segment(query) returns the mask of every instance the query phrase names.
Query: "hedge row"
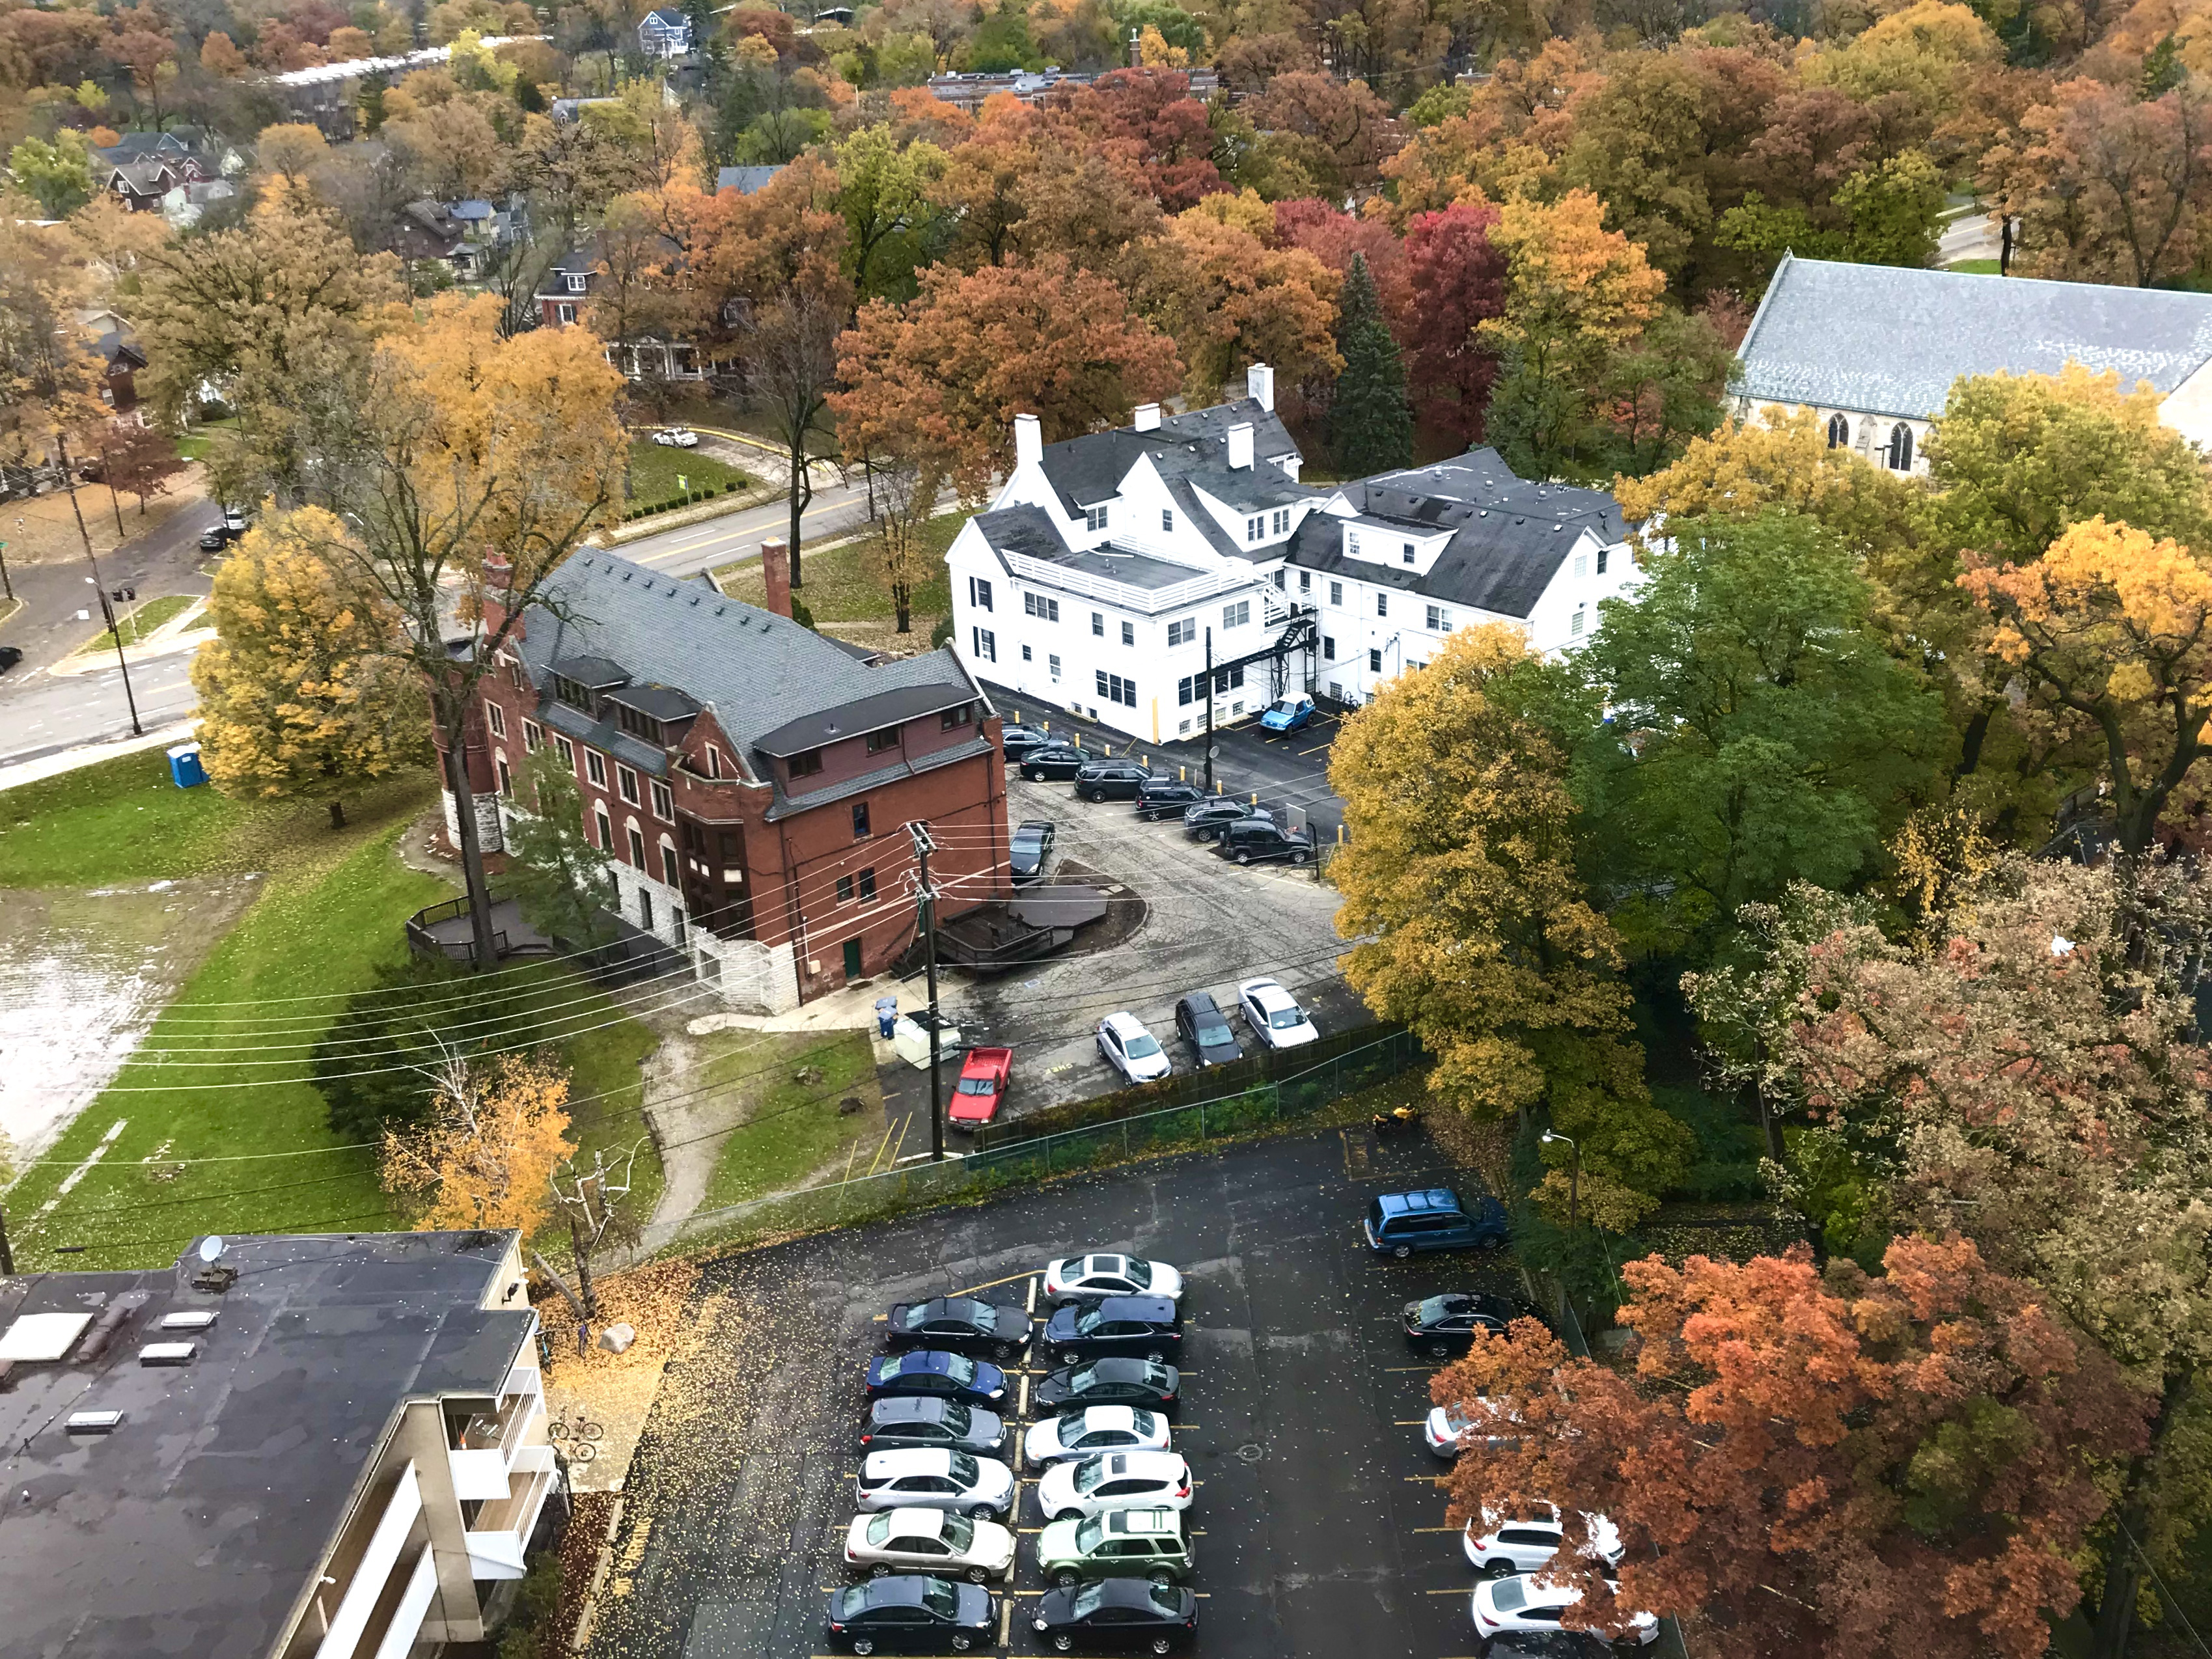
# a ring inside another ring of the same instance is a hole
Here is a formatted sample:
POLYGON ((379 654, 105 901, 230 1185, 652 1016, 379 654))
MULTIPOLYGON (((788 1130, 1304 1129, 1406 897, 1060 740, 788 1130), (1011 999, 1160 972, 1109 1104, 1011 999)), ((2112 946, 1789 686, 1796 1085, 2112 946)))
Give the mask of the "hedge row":
MULTIPOLYGON (((711 489, 696 489, 686 495, 626 511, 623 517, 626 522, 710 500, 717 491, 711 489)), ((728 493, 751 487, 751 480, 740 477, 728 481, 719 493, 728 493)))

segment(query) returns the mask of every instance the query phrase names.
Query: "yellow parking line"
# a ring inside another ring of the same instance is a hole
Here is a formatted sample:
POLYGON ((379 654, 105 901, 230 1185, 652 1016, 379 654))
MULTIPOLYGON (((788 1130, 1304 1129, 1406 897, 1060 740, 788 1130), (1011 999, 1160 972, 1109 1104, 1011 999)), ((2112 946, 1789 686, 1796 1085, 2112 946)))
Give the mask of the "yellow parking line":
POLYGON ((1471 1593, 1471 1589, 1431 1589, 1423 1592, 1426 1595, 1433 1596, 1443 1595, 1464 1595, 1471 1593))
POLYGON ((1451 1527, 1432 1527, 1431 1528, 1415 1528, 1409 1530, 1416 1533, 1461 1533, 1464 1528, 1451 1527))
POLYGON ((1012 1607, 1012 1597, 1002 1598, 1000 1626, 999 1638, 1001 1647, 1008 1644, 1012 1607))

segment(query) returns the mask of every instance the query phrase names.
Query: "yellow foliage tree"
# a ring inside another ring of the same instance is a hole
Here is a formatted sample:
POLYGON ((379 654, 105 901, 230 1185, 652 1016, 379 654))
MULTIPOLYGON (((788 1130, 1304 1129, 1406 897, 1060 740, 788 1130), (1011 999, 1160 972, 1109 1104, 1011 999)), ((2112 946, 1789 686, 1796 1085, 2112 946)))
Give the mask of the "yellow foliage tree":
POLYGON ((2038 559, 1995 567, 1971 556, 1960 581, 1992 621, 1986 650, 2014 674, 2028 701, 2025 714, 2048 723, 2060 738, 2076 732, 2102 744, 2119 844, 2130 855, 2148 849, 2167 803, 2208 752, 2207 720, 2212 718, 2212 570, 2189 548, 2100 516, 2070 526, 2038 559))
POLYGON ((342 793, 348 787, 431 759, 426 702, 420 678, 400 655, 399 612, 374 592, 350 591, 319 549, 345 539, 343 524, 322 508, 273 514, 249 532, 216 577, 210 605, 216 635, 197 653, 191 672, 202 715, 198 734, 210 779, 224 793, 247 799, 311 795, 326 799, 333 829, 344 824, 342 793))
POLYGON ((1143 67, 1183 69, 1189 65, 1189 53, 1187 48, 1168 43, 1156 25, 1146 24, 1140 33, 1139 42, 1139 61, 1143 67))
POLYGON ((569 1079, 565 1069, 545 1054, 508 1054, 477 1066, 454 1058, 439 1073, 431 1118, 420 1128, 386 1131, 380 1156, 383 1187, 418 1204, 416 1231, 518 1228, 527 1238, 544 1220, 553 1206, 552 1176, 576 1149, 567 1138, 569 1079))

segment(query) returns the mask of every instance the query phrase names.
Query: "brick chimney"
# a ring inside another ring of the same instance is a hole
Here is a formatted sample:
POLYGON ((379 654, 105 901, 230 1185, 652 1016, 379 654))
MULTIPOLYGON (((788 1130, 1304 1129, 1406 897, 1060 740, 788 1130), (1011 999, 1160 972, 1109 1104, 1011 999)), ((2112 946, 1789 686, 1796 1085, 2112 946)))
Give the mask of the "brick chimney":
POLYGON ((761 544, 761 560, 766 591, 766 608, 787 619, 793 616, 791 592, 789 553, 787 544, 781 538, 769 538, 761 544))
MULTIPOLYGON (((502 555, 488 550, 484 563, 483 604, 486 632, 496 633, 508 616, 512 598, 513 565, 502 555)), ((518 641, 525 636, 525 621, 518 617, 508 636, 518 641)))

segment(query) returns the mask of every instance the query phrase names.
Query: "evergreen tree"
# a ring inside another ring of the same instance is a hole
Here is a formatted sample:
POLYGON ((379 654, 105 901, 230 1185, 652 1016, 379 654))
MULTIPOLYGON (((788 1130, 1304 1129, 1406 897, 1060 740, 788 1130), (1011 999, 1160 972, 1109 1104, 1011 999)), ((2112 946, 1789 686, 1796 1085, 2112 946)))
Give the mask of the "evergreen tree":
POLYGON ((1338 469, 1346 477, 1360 477, 1412 465, 1413 423, 1402 358, 1382 313, 1378 295, 1363 254, 1355 254, 1341 289, 1337 345, 1346 364, 1337 380, 1330 415, 1332 444, 1338 469))

